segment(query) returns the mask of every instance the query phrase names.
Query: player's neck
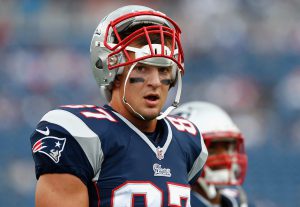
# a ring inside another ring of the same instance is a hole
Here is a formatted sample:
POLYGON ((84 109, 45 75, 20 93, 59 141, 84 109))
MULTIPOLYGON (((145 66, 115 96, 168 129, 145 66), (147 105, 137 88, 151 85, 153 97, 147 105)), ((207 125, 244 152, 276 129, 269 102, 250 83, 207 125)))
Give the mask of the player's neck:
POLYGON ((154 132, 156 128, 157 120, 158 119, 148 120, 143 120, 139 117, 133 113, 128 110, 122 103, 111 101, 109 104, 113 109, 125 118, 130 122, 137 128, 141 131, 144 132, 154 132))
POLYGON ((137 127, 140 131, 145 132, 154 132, 156 128, 157 121, 156 119, 149 121, 142 120, 136 117, 131 118, 133 119, 127 118, 127 119, 137 127))

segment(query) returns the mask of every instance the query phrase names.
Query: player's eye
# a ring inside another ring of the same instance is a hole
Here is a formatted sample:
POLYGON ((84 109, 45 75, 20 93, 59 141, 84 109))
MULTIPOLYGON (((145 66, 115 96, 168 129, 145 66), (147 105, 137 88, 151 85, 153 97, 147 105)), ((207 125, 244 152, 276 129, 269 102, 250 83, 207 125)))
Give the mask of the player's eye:
POLYGON ((145 66, 141 65, 137 65, 135 68, 136 71, 140 72, 144 72, 146 70, 145 66))
POLYGON ((158 69, 160 73, 165 73, 163 74, 169 73, 171 69, 169 68, 171 67, 159 67, 158 69))

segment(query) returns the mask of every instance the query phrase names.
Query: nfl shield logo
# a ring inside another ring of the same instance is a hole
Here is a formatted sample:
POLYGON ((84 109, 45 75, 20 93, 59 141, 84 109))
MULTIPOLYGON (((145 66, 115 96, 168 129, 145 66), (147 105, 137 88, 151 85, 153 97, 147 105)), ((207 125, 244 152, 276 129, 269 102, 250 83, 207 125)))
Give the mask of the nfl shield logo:
POLYGON ((156 155, 159 160, 165 159, 164 158, 164 153, 162 148, 158 147, 157 150, 156 155))

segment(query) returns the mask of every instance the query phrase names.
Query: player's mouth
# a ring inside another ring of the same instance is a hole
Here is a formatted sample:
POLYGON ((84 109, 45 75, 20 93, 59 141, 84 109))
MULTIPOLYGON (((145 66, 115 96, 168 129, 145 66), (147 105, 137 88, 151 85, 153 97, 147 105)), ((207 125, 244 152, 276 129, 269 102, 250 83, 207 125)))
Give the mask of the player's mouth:
POLYGON ((157 104, 160 98, 159 95, 155 94, 150 94, 145 96, 144 95, 144 99, 145 99, 147 104, 151 106, 153 106, 157 104))

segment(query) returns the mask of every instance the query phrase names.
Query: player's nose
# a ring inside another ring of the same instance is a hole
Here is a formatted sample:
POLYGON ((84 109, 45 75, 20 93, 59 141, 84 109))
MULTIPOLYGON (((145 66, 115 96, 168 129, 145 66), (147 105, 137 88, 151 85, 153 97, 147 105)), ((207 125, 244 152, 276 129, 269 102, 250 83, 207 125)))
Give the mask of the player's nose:
POLYGON ((149 68, 149 75, 148 79, 147 84, 155 87, 159 87, 161 84, 161 79, 160 74, 158 68, 159 67, 151 66, 151 68, 149 68))

